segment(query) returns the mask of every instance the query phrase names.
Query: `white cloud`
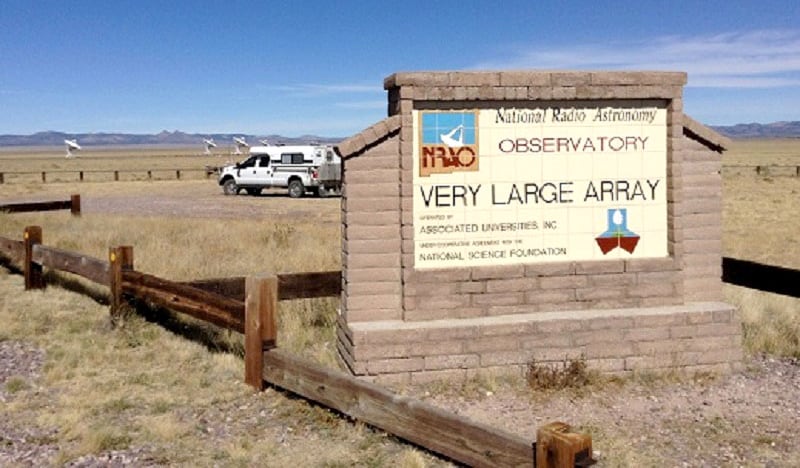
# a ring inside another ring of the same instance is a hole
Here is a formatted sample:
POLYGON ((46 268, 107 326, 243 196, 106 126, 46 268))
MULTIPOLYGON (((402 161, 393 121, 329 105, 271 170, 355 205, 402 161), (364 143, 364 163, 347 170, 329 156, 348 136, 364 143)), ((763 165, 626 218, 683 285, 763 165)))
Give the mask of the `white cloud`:
POLYGON ((483 63, 471 68, 488 69, 530 68, 547 69, 670 70, 688 72, 689 78, 688 86, 762 88, 796 86, 800 85, 800 30, 757 30, 700 36, 667 36, 644 40, 608 43, 596 45, 581 44, 569 46, 533 48, 506 59, 483 63))

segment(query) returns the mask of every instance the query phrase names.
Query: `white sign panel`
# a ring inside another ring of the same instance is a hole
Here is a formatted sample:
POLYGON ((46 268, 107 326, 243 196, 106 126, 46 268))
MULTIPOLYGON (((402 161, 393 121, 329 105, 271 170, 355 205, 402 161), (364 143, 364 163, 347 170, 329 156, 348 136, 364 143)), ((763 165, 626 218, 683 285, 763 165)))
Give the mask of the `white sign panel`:
POLYGON ((633 106, 628 102, 554 107, 510 108, 446 111, 413 110, 414 143, 414 222, 415 268, 422 269, 667 256, 666 108, 645 101, 633 106))

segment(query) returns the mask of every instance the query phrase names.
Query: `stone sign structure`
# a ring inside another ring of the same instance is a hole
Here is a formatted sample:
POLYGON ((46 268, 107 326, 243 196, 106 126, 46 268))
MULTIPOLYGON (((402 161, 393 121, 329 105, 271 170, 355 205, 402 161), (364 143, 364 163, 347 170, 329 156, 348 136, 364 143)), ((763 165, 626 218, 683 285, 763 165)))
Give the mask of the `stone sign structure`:
POLYGON ((343 290, 338 331, 340 356, 354 374, 379 380, 418 381, 445 378, 467 378, 478 372, 521 372, 529 362, 558 361, 584 356, 590 368, 611 372, 672 368, 728 370, 741 360, 740 325, 734 309, 721 301, 721 153, 729 141, 683 114, 682 95, 686 74, 669 72, 500 72, 401 72, 386 78, 389 117, 337 145, 343 160, 342 237, 343 290))

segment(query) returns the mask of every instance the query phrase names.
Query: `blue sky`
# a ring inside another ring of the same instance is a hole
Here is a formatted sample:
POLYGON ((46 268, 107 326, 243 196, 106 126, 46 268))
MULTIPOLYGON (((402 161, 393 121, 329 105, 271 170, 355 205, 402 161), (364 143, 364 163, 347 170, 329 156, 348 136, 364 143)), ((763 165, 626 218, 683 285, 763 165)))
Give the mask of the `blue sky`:
POLYGON ((62 1, 2 0, 0 7, 0 134, 26 134, 38 131, 155 133, 166 129, 202 133, 222 132, 260 134, 349 136, 386 116, 386 99, 382 79, 395 71, 498 69, 647 69, 688 71, 690 80, 685 92, 685 111, 703 123, 720 125, 800 119, 800 2, 794 1, 516 1, 291 1, 62 1))

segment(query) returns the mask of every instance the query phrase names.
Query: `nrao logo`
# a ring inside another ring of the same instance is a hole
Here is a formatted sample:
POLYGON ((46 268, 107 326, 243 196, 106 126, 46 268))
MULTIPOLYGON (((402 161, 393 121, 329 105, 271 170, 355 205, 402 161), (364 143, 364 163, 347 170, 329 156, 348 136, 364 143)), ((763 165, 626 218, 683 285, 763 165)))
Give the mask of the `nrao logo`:
POLYGON ((478 111, 421 111, 421 134, 419 150, 419 176, 425 177, 435 173, 440 174, 478 170, 478 156, 477 133, 478 111))

